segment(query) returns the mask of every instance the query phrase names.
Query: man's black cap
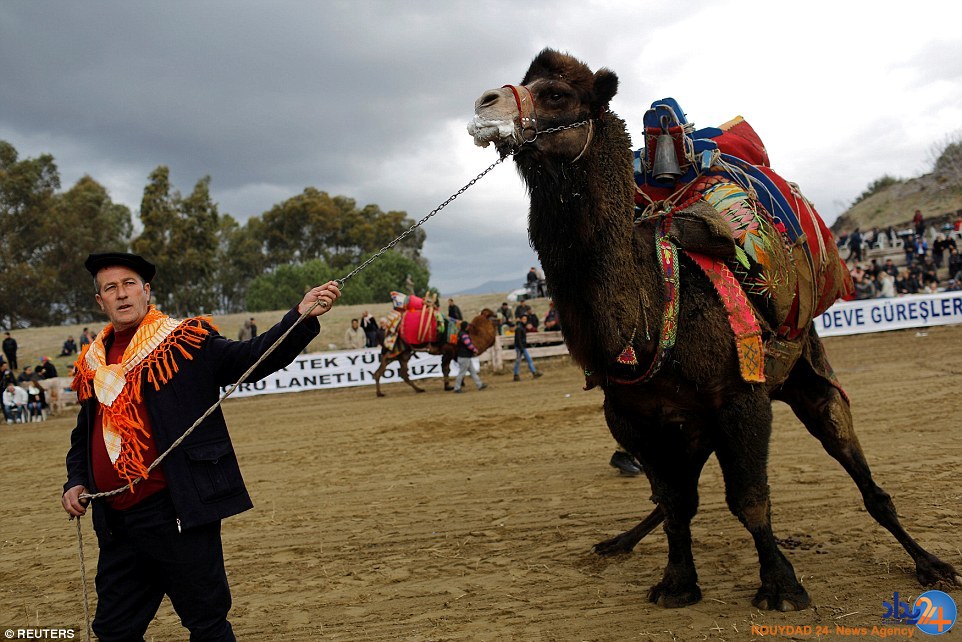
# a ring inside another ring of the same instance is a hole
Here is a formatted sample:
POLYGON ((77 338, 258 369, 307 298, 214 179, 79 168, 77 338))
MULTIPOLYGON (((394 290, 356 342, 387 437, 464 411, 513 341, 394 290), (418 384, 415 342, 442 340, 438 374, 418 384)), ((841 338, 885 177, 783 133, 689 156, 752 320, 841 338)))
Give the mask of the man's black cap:
POLYGON ((156 267, 141 256, 132 253, 112 252, 94 253, 89 255, 84 264, 85 268, 95 277, 101 269, 113 266, 122 266, 129 267, 141 276, 148 284, 156 274, 156 267))

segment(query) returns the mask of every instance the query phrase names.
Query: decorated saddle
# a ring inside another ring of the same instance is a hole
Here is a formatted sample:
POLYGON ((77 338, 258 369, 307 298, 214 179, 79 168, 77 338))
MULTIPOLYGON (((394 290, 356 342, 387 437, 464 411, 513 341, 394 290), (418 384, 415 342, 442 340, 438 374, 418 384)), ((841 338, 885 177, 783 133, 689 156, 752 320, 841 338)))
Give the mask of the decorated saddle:
POLYGON ((390 352, 399 348, 398 339, 410 346, 419 346, 443 343, 457 343, 458 321, 444 316, 437 307, 430 302, 412 294, 408 295, 396 291, 391 293, 394 311, 389 319, 384 345, 390 352))
POLYGON ((659 220, 656 234, 680 248, 706 273, 726 307, 735 336, 744 380, 754 382, 782 380, 802 348, 797 340, 811 321, 839 298, 852 295, 852 281, 828 228, 796 185, 785 180, 771 169, 764 143, 741 116, 721 126, 696 130, 673 98, 655 101, 645 115, 645 147, 635 152, 637 223, 659 220), (764 347, 756 312, 773 333, 764 347), (775 358, 765 362, 764 350, 775 358))

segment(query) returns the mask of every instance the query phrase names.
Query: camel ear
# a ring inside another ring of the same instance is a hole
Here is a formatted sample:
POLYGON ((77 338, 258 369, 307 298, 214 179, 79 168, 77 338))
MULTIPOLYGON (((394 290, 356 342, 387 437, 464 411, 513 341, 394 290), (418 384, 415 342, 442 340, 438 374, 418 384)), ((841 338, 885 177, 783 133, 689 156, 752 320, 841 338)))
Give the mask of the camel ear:
POLYGON ((607 68, 601 68, 595 74, 594 90, 595 104, 593 105, 595 112, 606 106, 617 92, 618 86, 618 78, 616 74, 607 68))

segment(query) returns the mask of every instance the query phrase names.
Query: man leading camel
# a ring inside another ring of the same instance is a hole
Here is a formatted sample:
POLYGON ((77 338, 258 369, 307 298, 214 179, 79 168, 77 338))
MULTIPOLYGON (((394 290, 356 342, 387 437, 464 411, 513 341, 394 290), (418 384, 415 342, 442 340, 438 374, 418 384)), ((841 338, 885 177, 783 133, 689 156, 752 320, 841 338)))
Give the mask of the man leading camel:
POLYGON ((99 599, 92 628, 101 641, 142 639, 165 593, 193 639, 235 640, 227 615, 231 604, 221 545, 220 520, 252 508, 221 410, 217 409, 149 475, 148 466, 218 400, 220 387, 236 382, 299 317, 320 302, 251 376, 257 380, 290 363, 319 331, 317 317, 329 310, 340 294, 334 281, 314 288, 272 328, 252 341, 234 342, 221 336, 207 318, 171 319, 149 304, 155 266, 140 256, 124 253, 90 254, 84 265, 94 278, 95 299, 111 323, 80 354, 73 384, 82 405, 66 459, 67 477, 61 504, 74 518, 85 514, 88 502, 80 495, 117 489, 135 480, 143 480, 121 494, 94 500, 93 522, 100 546, 96 585, 99 599))

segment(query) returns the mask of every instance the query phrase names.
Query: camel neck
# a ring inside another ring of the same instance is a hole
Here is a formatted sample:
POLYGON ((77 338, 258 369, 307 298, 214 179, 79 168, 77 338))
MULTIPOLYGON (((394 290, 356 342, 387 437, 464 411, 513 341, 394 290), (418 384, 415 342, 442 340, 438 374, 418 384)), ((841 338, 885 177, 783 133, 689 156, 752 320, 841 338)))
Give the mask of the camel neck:
POLYGON ((645 335, 657 334, 657 303, 661 301, 661 285, 654 259, 654 236, 636 232, 634 224, 634 183, 630 140, 620 119, 609 113, 599 124, 593 144, 578 162, 553 165, 543 160, 537 165, 518 162, 531 194, 530 237, 540 259, 565 331, 566 341, 574 358, 586 368, 599 369, 616 357, 635 333, 639 359, 649 354, 645 335))

